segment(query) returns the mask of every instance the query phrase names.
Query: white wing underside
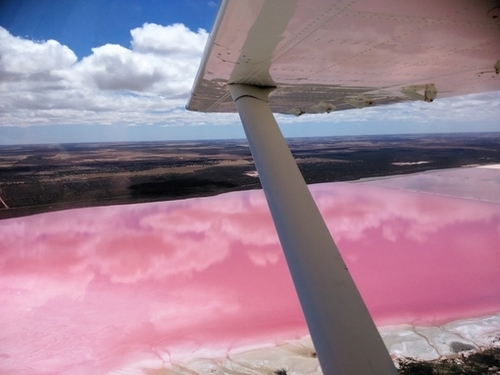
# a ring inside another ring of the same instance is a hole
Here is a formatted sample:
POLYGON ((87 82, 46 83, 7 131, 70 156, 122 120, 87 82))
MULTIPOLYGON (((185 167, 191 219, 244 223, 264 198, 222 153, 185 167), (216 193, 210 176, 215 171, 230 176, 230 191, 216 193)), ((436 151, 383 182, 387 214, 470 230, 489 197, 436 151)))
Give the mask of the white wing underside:
POLYGON ((276 87, 269 99, 272 112, 290 114, 317 113, 394 103, 411 100, 424 100, 500 90, 500 10, 498 1, 482 0, 375 0, 225 0, 222 4, 213 30, 209 39, 187 109, 206 112, 236 112, 236 108, 227 88, 227 84, 245 84, 276 87))

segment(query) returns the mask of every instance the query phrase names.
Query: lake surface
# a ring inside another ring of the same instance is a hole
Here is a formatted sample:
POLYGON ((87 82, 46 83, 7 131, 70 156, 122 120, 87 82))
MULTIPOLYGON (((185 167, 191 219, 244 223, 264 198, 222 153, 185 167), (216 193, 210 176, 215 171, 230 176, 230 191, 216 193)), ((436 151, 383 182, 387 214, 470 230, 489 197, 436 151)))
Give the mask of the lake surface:
MULTIPOLYGON (((204 198, 158 203, 69 210, 0 221, 0 371, 4 374, 40 374, 175 373, 175 364, 195 358, 221 357, 234 350, 307 337, 308 333, 262 191, 245 191, 204 198)), ((494 190, 500 173, 486 178, 476 169, 469 169, 470 173, 447 171, 426 175, 402 177, 353 183, 329 183, 309 186, 317 203, 376 323, 380 326, 407 324, 424 327, 437 327, 456 320, 498 314, 500 309, 500 203, 490 196, 483 201, 453 191, 461 182, 450 183, 450 178, 477 179, 469 191, 494 190), (434 179, 434 190, 422 192, 418 185, 423 179, 434 179)), ((212 365, 200 369, 191 366, 191 371, 204 372, 212 365)))

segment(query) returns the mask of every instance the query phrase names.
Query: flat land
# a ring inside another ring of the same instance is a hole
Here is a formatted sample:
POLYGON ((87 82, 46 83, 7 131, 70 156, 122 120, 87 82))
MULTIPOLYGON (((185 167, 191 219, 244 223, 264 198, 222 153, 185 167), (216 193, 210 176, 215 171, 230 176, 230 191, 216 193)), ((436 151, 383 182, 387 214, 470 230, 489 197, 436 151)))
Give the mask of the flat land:
MULTIPOLYGON (((261 188, 247 142, 242 140, 225 141, 110 143, 0 146, 0 219, 71 208, 172 200, 214 195, 232 191, 261 188)), ((500 133, 481 133, 477 134, 457 134, 312 138, 288 140, 291 150, 308 184, 313 183, 354 180, 362 178, 412 173, 427 170, 500 163, 500 133)))

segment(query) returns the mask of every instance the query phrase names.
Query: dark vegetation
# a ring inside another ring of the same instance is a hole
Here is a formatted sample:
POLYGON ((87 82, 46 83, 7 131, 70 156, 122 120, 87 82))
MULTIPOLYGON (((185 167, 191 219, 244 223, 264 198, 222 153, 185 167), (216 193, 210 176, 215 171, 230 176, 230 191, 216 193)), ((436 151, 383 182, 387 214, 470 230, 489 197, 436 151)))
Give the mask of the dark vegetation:
MULTIPOLYGON (((246 140, 228 141, 178 142, 155 142, 6 146, 0 146, 0 197, 5 203, 0 202, 0 219, 70 208, 159 201, 215 195, 227 192, 260 188, 259 180, 253 173, 255 169, 246 140)), ((465 165, 500 163, 500 133, 478 134, 341 137, 298 139, 289 140, 290 147, 307 183, 313 183, 354 180, 362 178, 412 173, 435 169, 460 167, 465 165)))
POLYGON ((399 361, 399 374, 402 375, 496 375, 500 374, 500 348, 490 348, 485 350, 468 355, 462 355, 456 358, 445 359, 433 361, 418 361, 411 359, 404 359, 399 361))
MULTIPOLYGON (((410 358, 398 359, 398 371, 399 375, 496 375, 500 374, 500 348, 490 348, 481 351, 467 354, 462 354, 454 358, 449 358, 431 361, 421 361, 410 358)), ((289 373, 286 369, 281 368, 274 371, 274 375, 288 375, 289 373)), ((470 349, 463 349, 462 351, 470 349)))
POLYGON ((162 178, 160 177, 148 182, 138 183, 130 186, 131 194, 131 198, 140 198, 146 196, 153 198, 157 197, 160 198, 164 196, 166 191, 168 191, 170 197, 184 197, 187 195, 195 195, 202 190, 204 195, 213 195, 222 190, 233 190, 238 187, 235 183, 224 181, 186 177, 182 176, 172 176, 169 178, 162 178))

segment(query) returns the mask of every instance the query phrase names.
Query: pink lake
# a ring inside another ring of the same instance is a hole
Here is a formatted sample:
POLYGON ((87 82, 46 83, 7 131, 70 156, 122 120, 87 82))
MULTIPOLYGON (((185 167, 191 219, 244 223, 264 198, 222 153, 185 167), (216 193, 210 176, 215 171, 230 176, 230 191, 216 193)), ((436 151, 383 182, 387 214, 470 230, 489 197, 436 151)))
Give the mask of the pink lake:
MULTIPOLYGON (((262 192, 246 191, 206 198, 160 203, 71 210, 0 221, 0 374, 108 374, 131 363, 168 357, 172 361, 194 352, 208 355, 213 352, 301 337, 308 333, 262 192)), ((500 202, 445 196, 439 193, 410 192, 411 184, 402 188, 399 179, 388 179, 358 183, 319 184, 310 187, 324 217, 377 325, 409 323, 432 326, 459 319, 498 313, 500 308, 500 202)), ((161 374, 168 372, 143 372, 161 374)))

